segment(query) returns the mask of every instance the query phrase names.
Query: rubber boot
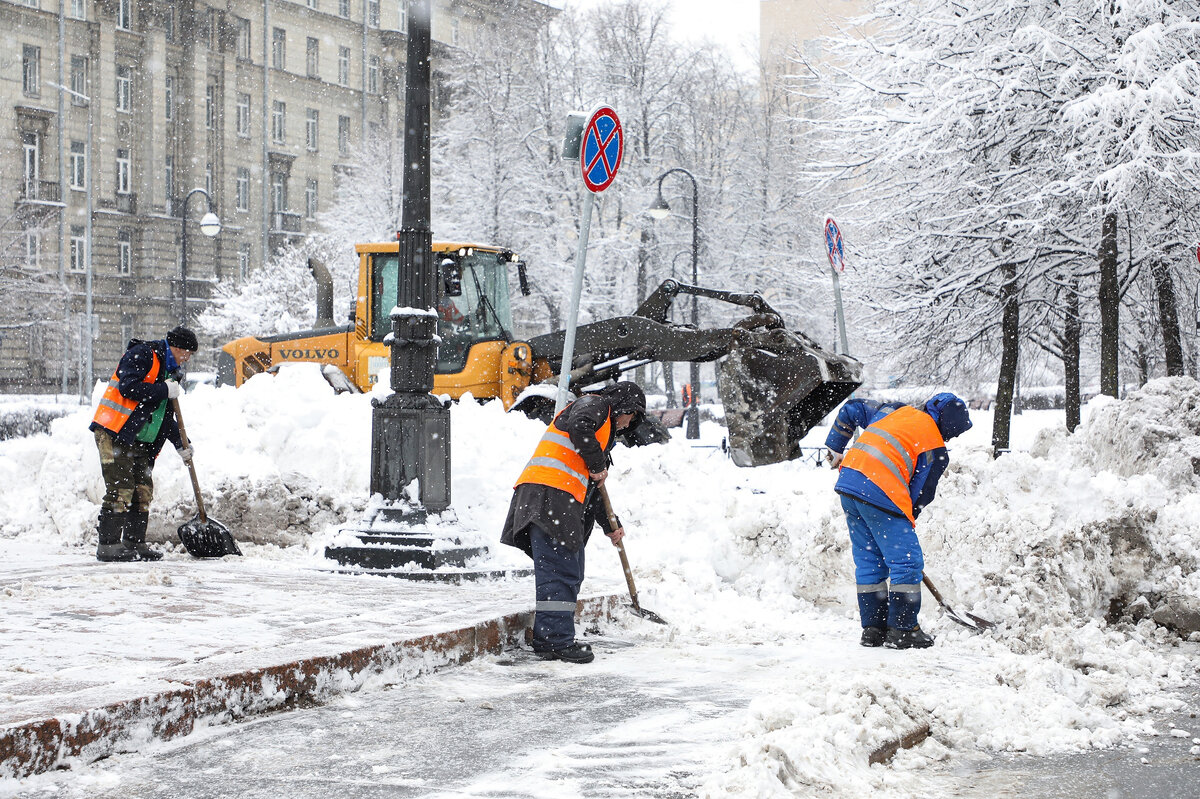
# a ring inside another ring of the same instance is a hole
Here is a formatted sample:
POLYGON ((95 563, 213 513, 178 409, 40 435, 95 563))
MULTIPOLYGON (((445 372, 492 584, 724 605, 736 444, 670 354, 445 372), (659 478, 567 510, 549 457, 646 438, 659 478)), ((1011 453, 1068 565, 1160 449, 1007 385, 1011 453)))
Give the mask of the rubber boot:
POLYGON ((863 630, 860 640, 860 644, 865 647, 878 647, 883 644, 888 620, 889 600, 887 590, 864 590, 860 587, 857 597, 863 630))
POLYGON ((134 511, 128 513, 124 531, 123 541, 126 546, 136 552, 136 560, 147 561, 159 561, 163 556, 162 552, 151 548, 145 543, 145 539, 148 523, 148 512, 138 512, 134 511))
POLYGON ((595 656, 589 644, 574 643, 567 647, 555 650, 537 651, 536 654, 543 659, 550 659, 561 660, 572 663, 583 664, 592 662, 595 656))
POLYGON ((136 550, 127 547, 121 542, 122 534, 128 514, 101 510, 98 519, 98 542, 96 555, 97 561, 110 562, 128 562, 138 560, 138 554, 136 550))
POLYGON ((935 640, 919 628, 917 620, 921 605, 920 585, 916 584, 915 590, 909 586, 904 586, 909 590, 891 591, 888 596, 889 611, 888 618, 888 628, 884 642, 885 647, 893 649, 925 648, 933 646, 935 640))

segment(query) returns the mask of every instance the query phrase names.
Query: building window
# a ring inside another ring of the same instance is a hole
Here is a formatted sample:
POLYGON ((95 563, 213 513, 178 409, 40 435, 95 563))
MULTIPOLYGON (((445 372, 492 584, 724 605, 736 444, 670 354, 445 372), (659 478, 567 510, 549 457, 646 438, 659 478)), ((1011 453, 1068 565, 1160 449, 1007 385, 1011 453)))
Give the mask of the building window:
POLYGON ((271 131, 272 129, 272 140, 277 143, 283 143, 285 140, 286 104, 282 101, 273 101, 271 131))
POLYGON ((131 112, 132 100, 132 71, 130 67, 118 65, 116 68, 116 91, 115 102, 116 110, 124 112, 131 112))
POLYGON ((35 229, 31 229, 24 232, 25 251, 27 263, 37 266, 40 262, 41 244, 41 232, 35 229))
POLYGON ((345 18, 349 18, 350 14, 350 0, 339 0, 339 16, 345 18))
POLYGON ((126 229, 118 229, 118 259, 117 272, 121 275, 131 275, 133 271, 132 266, 132 236, 130 231, 126 229))
POLYGON ((460 38, 460 21, 456 18, 451 20, 451 42, 452 46, 459 46, 460 38))
POLYGON ((277 213, 287 212, 287 176, 279 172, 275 172, 271 174, 271 196, 272 212, 277 213))
POLYGON ((87 96, 88 59, 86 56, 72 55, 70 61, 70 90, 76 94, 71 94, 71 101, 73 105, 82 106, 88 102, 82 98, 87 96))
POLYGON ((350 116, 339 116, 338 123, 338 149, 339 155, 345 156, 349 154, 350 140, 350 116))
POLYGON ((164 115, 167 120, 173 119, 174 100, 175 94, 175 80, 174 76, 168 75, 164 77, 164 102, 165 106, 164 115))
POLYGON ((70 185, 72 189, 85 190, 87 178, 86 147, 85 142, 73 141, 70 144, 70 185))
POLYGON ((319 76, 319 39, 312 37, 308 37, 306 45, 306 73, 308 77, 315 78, 319 76))
POLYGON ((367 75, 368 81, 368 93, 377 94, 379 89, 379 56, 370 56, 368 63, 368 71, 367 75))
POLYGON ((314 178, 310 178, 307 182, 305 200, 305 208, 306 218, 311 220, 315 218, 317 213, 318 199, 318 180, 314 178))
POLYGON ((83 226, 71 226, 70 231, 70 258, 69 267, 70 271, 82 273, 86 271, 86 228, 83 226))
POLYGON ((37 199, 39 195, 40 167, 40 136, 37 132, 23 133, 23 153, 25 197, 29 199, 37 199))
POLYGON ((215 128, 217 101, 216 93, 218 88, 213 84, 206 85, 205 106, 205 126, 207 130, 212 130, 215 128))
POLYGON ((274 28, 272 42, 272 66, 277 69, 281 70, 285 69, 286 59, 286 30, 279 28, 274 28))
POLYGON ((213 171, 211 162, 206 162, 205 167, 205 191, 210 198, 213 194, 213 171))
POLYGON ((22 74, 23 92, 27 95, 38 96, 40 88, 40 47, 32 45, 23 45, 22 74))
POLYGON ((73 19, 85 20, 87 19, 86 0, 71 0, 69 14, 73 19))
POLYGON ((236 172, 235 191, 235 195, 236 209, 240 211, 247 211, 249 208, 249 169, 246 167, 238 167, 236 172))
POLYGON ((163 20, 164 24, 165 37, 168 42, 175 42, 176 20, 176 11, 175 7, 169 5, 166 10, 163 20))
POLYGON ((237 57, 241 59, 249 60, 251 56, 251 23, 249 19, 239 18, 235 18, 235 23, 237 35, 236 39, 237 57))
POLYGON ((116 22, 116 28, 123 30, 132 30, 132 0, 118 0, 116 22))
POLYGON ((248 278, 250 271, 250 245, 245 243, 240 246, 238 253, 239 274, 242 279, 248 278))
POLYGON ((250 93, 239 93, 238 96, 236 110, 236 132, 239 137, 249 137, 250 133, 250 93))
POLYGON ((307 0, 307 8, 315 10, 318 8, 318 4, 317 0, 307 0))
POLYGON ((380 5, 379 0, 367 0, 367 14, 368 26, 378 28, 380 24, 380 5))
POLYGON ((348 47, 339 47, 338 56, 338 84, 344 86, 349 86, 350 50, 348 47))
POLYGON ((169 202, 175 197, 174 174, 175 160, 173 155, 166 155, 165 160, 164 182, 165 196, 169 202))
POLYGON ((316 151, 318 148, 319 136, 319 110, 310 108, 306 110, 306 146, 309 151, 316 151))
POLYGON ((121 148, 117 150, 116 161, 116 192, 119 194, 129 194, 131 191, 131 167, 130 150, 121 148))
POLYGON ((402 1, 399 5, 399 31, 403 33, 407 34, 408 30, 408 13, 407 2, 402 1))

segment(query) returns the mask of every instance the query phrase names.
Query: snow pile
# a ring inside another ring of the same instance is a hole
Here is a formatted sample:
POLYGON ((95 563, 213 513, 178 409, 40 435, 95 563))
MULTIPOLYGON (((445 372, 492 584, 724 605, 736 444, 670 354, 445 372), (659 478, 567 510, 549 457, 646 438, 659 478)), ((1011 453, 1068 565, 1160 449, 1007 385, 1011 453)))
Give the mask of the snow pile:
MULTIPOLYGON (((763 696, 707 784, 710 794, 772 796, 812 788, 861 795, 862 789, 891 790, 906 771, 917 771, 957 750, 1056 752, 1106 746, 1149 730, 1148 713, 1177 704, 1166 692, 1196 677, 1195 646, 1149 618, 1169 596, 1200 596, 1200 499, 1191 462, 1200 450, 1200 389, 1191 379, 1158 380, 1122 402, 1101 399, 1085 409, 1085 423, 1072 437, 1060 432, 1062 412, 1029 412, 1014 419, 1014 446, 1029 448, 992 459, 990 412, 972 411, 975 428, 951 444, 951 464, 934 503, 918 520, 927 573, 952 604, 1001 623, 994 633, 976 634, 948 623, 927 594, 921 623, 938 637, 937 647, 919 653, 860 649, 849 543, 831 471, 807 460, 740 470, 720 451, 722 428, 706 422, 699 445, 676 435, 667 445, 617 450, 608 486, 629 534, 627 546, 644 604, 673 622, 670 632, 639 624, 632 635, 661 635, 666 643, 810 644, 788 683, 763 696), (931 741, 897 756, 890 770, 867 766, 867 754, 881 739, 906 732, 915 723, 930 723, 931 741)), ((284 558, 317 563, 340 523, 355 520, 367 502, 372 397, 333 394, 315 369, 298 368, 252 379, 241 389, 199 387, 182 401, 209 512, 234 530, 248 558, 284 558)), ((88 424, 89 410, 56 421, 50 434, 0 443, 0 537, 34 542, 52 554, 88 548, 103 486, 88 424)), ((460 403, 452 409, 453 510, 436 523, 474 543, 491 544, 497 564, 527 564, 523 554, 495 545, 515 480, 544 427, 492 404, 460 403)), ((156 468, 151 537, 165 541, 195 511, 187 471, 169 450, 156 468)), ((619 561, 601 538, 589 545, 588 573, 622 581, 619 561)), ((804 444, 820 445, 825 430, 814 430, 804 444)))

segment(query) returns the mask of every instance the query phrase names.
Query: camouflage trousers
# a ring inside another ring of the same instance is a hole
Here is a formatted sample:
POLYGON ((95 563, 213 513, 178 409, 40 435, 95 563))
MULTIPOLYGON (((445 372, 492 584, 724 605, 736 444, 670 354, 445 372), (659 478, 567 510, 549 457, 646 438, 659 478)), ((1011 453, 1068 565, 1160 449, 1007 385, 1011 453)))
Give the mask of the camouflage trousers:
POLYGON ((114 513, 123 513, 129 511, 148 513, 153 495, 152 469, 156 458, 145 446, 132 446, 120 441, 104 430, 96 430, 94 434, 100 458, 102 474, 106 488, 101 509, 114 513))

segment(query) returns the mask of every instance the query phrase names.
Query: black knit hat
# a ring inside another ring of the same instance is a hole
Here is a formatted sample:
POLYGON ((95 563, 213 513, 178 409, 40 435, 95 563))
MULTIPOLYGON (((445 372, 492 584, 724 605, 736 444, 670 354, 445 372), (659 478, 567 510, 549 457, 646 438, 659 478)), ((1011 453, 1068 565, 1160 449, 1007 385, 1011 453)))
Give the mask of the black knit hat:
POLYGON ((166 334, 166 341, 169 346, 188 351, 195 353, 198 349, 198 340, 194 332, 187 328, 182 326, 177 326, 166 334))
POLYGON ((646 403, 644 394, 640 387, 629 381, 622 381, 602 389, 598 393, 608 399, 613 413, 618 414, 631 413, 638 415, 645 413, 646 403))

